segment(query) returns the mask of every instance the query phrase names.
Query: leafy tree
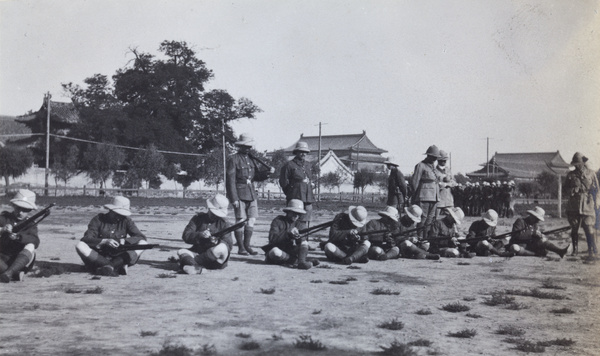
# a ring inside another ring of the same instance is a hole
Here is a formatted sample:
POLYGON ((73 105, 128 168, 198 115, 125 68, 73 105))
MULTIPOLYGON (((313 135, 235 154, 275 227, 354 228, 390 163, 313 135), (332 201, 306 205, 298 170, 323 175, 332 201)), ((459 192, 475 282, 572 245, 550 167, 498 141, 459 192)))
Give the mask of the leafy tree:
POLYGON ((159 174, 163 169, 165 165, 165 159, 162 153, 158 152, 157 148, 152 144, 145 150, 138 151, 133 158, 129 170, 133 170, 139 179, 146 181, 146 188, 149 188, 151 181, 156 179, 160 182, 159 174))
POLYGON ((122 150, 111 145, 105 144, 93 145, 84 153, 83 158, 84 164, 88 167, 86 171, 89 177, 94 184, 100 184, 101 188, 105 187, 107 179, 122 165, 125 160, 125 155, 122 150))
POLYGON ((361 194, 364 194, 364 190, 368 185, 372 185, 374 182, 375 176, 374 172, 364 168, 359 171, 355 172, 354 177, 353 186, 354 184, 354 189, 359 190, 361 194))
POLYGON ((214 185, 218 192, 219 186, 224 180, 224 172, 223 153, 222 149, 216 149, 207 155, 208 156, 203 157, 202 162, 200 174, 201 179, 203 179, 206 184, 210 185, 214 185))
POLYGON ((323 176, 321 177, 321 181, 320 181, 323 186, 331 192, 336 187, 339 193, 340 189, 340 188, 342 184, 346 182, 346 180, 344 176, 339 169, 334 172, 329 172, 323 176))
POLYGON ((458 173, 454 175, 454 178, 456 182, 464 185, 465 184, 468 182, 469 182, 469 178, 467 178, 464 174, 460 173, 458 173))
POLYGON ((535 180, 538 184, 540 192, 548 195, 553 198, 557 198, 558 184, 558 177, 551 173, 543 171, 537 176, 535 180))
POLYGON ((10 176, 14 179, 21 176, 26 173, 33 163, 33 154, 27 149, 11 146, 5 146, 0 148, 0 176, 4 177, 6 189, 8 189, 10 176))
POLYGON ((66 154, 58 155, 54 155, 54 161, 52 167, 52 171, 57 181, 64 181, 65 187, 70 179, 78 174, 79 156, 79 148, 75 145, 69 145, 66 154))
POLYGON ((536 181, 532 181, 530 182, 521 182, 517 184, 517 188, 519 192, 525 195, 528 199, 536 194, 539 190, 539 185, 536 181))
MULTIPOLYGON (((268 180, 270 182, 278 185, 281 169, 288 161, 288 157, 283 149, 279 149, 274 151, 271 155, 270 160, 270 166, 274 167, 275 171, 268 180)), ((280 189, 281 191, 281 186, 280 189)))

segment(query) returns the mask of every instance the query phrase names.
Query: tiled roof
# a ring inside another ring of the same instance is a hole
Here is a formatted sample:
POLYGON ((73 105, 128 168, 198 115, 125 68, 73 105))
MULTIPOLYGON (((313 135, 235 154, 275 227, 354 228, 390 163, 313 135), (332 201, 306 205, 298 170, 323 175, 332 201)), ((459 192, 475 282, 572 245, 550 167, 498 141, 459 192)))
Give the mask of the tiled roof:
POLYGON ((545 172, 564 175, 569 168, 569 164, 561 157, 559 151, 554 152, 530 153, 496 153, 489 163, 483 164, 483 168, 477 171, 468 174, 466 175, 479 176, 487 173, 488 164, 490 172, 505 172, 510 176, 516 178, 522 178, 531 179, 537 177, 540 173, 545 172))
MULTIPOLYGON (((50 101, 50 112, 52 121, 69 124, 79 123, 80 121, 79 115, 73 103, 71 102, 62 102, 50 101)), ((34 120, 37 116, 41 114, 46 115, 46 101, 37 112, 30 114, 17 117, 19 122, 25 122, 34 120)))
MULTIPOLYGON (((321 136, 321 148, 322 152, 330 150, 351 150, 355 151, 358 150, 362 152, 382 153, 389 152, 374 145, 372 141, 367 137, 364 131, 360 134, 336 135, 329 135, 321 136)), ((297 142, 300 141, 306 142, 311 151, 318 151, 319 145, 319 136, 302 136, 292 145, 285 149, 286 152, 291 152, 295 147, 297 142)))

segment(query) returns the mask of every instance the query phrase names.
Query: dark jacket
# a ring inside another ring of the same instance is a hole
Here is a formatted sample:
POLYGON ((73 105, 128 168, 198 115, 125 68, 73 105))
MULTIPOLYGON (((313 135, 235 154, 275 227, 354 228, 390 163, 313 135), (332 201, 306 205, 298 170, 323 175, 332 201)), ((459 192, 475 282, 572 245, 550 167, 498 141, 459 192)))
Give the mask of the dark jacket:
MULTIPOLYGON (((365 232, 375 231, 387 229, 390 234, 396 233, 400 231, 399 223, 389 219, 385 219, 381 218, 376 220, 370 220, 365 226, 365 232)), ((375 234, 369 235, 369 240, 373 246, 383 247, 383 245, 386 245, 385 237, 386 233, 377 233, 375 234)))
MULTIPOLYGON (((226 220, 215 216, 215 220, 211 221, 208 213, 199 213, 192 218, 183 231, 182 238, 186 243, 194 245, 189 250, 199 253, 202 253, 214 246, 209 239, 202 237, 201 233, 206 230, 209 230, 212 235, 231 226, 226 220)), ((231 252, 233 245, 232 232, 224 236, 220 241, 225 243, 231 252)))
POLYGON ((262 181, 267 179, 269 172, 258 170, 257 163, 246 154, 238 153, 230 156, 227 162, 226 177, 226 185, 227 197, 231 203, 239 200, 248 201, 252 201, 256 199, 256 193, 253 181, 262 181))
POLYGON ((492 237, 496 235, 495 233, 496 227, 494 226, 490 226, 483 220, 478 220, 473 222, 469 228, 468 235, 467 233, 467 238, 482 237, 487 236, 492 237))
POLYGON ((303 162, 296 157, 282 166, 280 174, 279 183, 286 196, 286 200, 288 201, 292 199, 298 199, 302 201, 306 204, 315 202, 312 190, 312 185, 310 181, 311 171, 310 164, 307 162, 303 162), (304 182, 306 178, 310 179, 308 183, 304 182))
MULTIPOLYGON (((443 219, 436 220, 431 226, 428 236, 433 238, 440 237, 445 237, 450 238, 455 237, 459 237, 459 235, 456 224, 449 224, 445 218, 441 218, 443 219)), ((449 239, 445 239, 435 240, 430 240, 431 246, 435 254, 438 248, 451 247, 455 247, 453 242, 449 239)))
MULTIPOLYGON (((22 230, 17 234, 19 240, 12 240, 7 236, 0 236, 0 253, 9 256, 15 256, 28 244, 33 244, 37 250, 40 243, 37 226, 32 226, 32 227, 22 230)), ((15 225, 18 221, 15 215, 11 212, 3 211, 0 215, 0 227, 3 227, 9 224, 15 225)))
POLYGON ((95 216, 88 225, 88 228, 81 240, 86 243, 91 247, 95 248, 100 243, 102 239, 112 239, 121 242, 120 240, 124 239, 127 244, 135 244, 142 240, 146 240, 145 236, 137 227, 130 217, 120 216, 120 219, 116 222, 111 222, 108 218, 108 214, 101 213, 95 216))
POLYGON ((404 203, 404 200, 407 195, 407 187, 405 179, 401 171, 396 167, 392 167, 390 170, 390 174, 388 178, 388 196, 387 200, 386 205, 396 207, 400 203, 404 203))
POLYGON ((303 223, 299 220, 292 222, 284 215, 279 216, 275 217, 271 224, 268 236, 269 244, 269 250, 272 248, 277 247, 289 254, 294 252, 294 244, 295 240, 289 232, 294 228, 298 228, 298 224, 303 223))
POLYGON ((355 227, 347 213, 341 213, 334 216, 333 224, 330 229, 329 234, 329 239, 328 241, 345 250, 356 245, 358 241, 354 241, 351 236, 350 231, 356 229, 358 232, 365 231, 365 226, 359 228, 355 227))

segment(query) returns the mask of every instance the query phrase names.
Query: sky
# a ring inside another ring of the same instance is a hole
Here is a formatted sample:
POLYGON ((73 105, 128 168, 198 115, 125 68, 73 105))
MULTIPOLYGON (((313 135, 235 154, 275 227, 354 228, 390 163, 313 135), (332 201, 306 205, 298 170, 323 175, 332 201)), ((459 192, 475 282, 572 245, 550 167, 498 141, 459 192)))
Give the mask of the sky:
POLYGON ((368 137, 409 175, 432 143, 450 153, 453 173, 474 171, 496 152, 559 152, 568 163, 576 150, 584 153, 596 170, 600 165, 600 1, 416 0, 301 0, 206 1, 190 0, 0 0, 0 115, 20 115, 40 108, 44 93, 50 92, 55 101, 68 101, 60 84, 71 82, 82 85, 84 79, 97 73, 111 76, 132 59, 131 48, 159 56, 158 47, 163 40, 186 41, 214 74, 206 89, 225 89, 236 98, 247 97, 263 110, 255 120, 244 119, 233 124, 236 133, 251 133, 260 151, 289 147, 302 135, 318 135, 320 122, 323 135, 367 133, 368 137))

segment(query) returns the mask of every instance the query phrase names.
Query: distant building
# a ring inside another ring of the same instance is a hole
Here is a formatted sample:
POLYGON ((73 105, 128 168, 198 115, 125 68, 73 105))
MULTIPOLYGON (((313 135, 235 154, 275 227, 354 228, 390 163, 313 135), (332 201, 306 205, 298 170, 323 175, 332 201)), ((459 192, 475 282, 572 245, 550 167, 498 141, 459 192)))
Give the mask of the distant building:
MULTIPOLYGON (((360 134, 336 135, 320 136, 322 174, 330 172, 323 168, 326 163, 328 168, 336 166, 332 162, 339 162, 344 166, 341 170, 352 173, 362 169, 366 169, 377 172, 384 172, 386 167, 383 163, 387 158, 381 155, 389 152, 376 146, 367 136, 365 131, 360 134)), ((319 148, 319 136, 305 136, 301 134, 300 138, 290 146, 284 149, 284 152, 291 157, 294 149, 299 141, 306 142, 311 152, 306 160, 313 161, 317 159, 319 148)))
POLYGON ((540 173, 545 172, 555 175, 565 175, 569 168, 569 164, 563 159, 558 151, 554 152, 530 153, 496 153, 489 162, 482 164, 483 168, 479 170, 465 174, 470 178, 476 180, 519 180, 523 181, 530 180, 534 180, 540 173))

